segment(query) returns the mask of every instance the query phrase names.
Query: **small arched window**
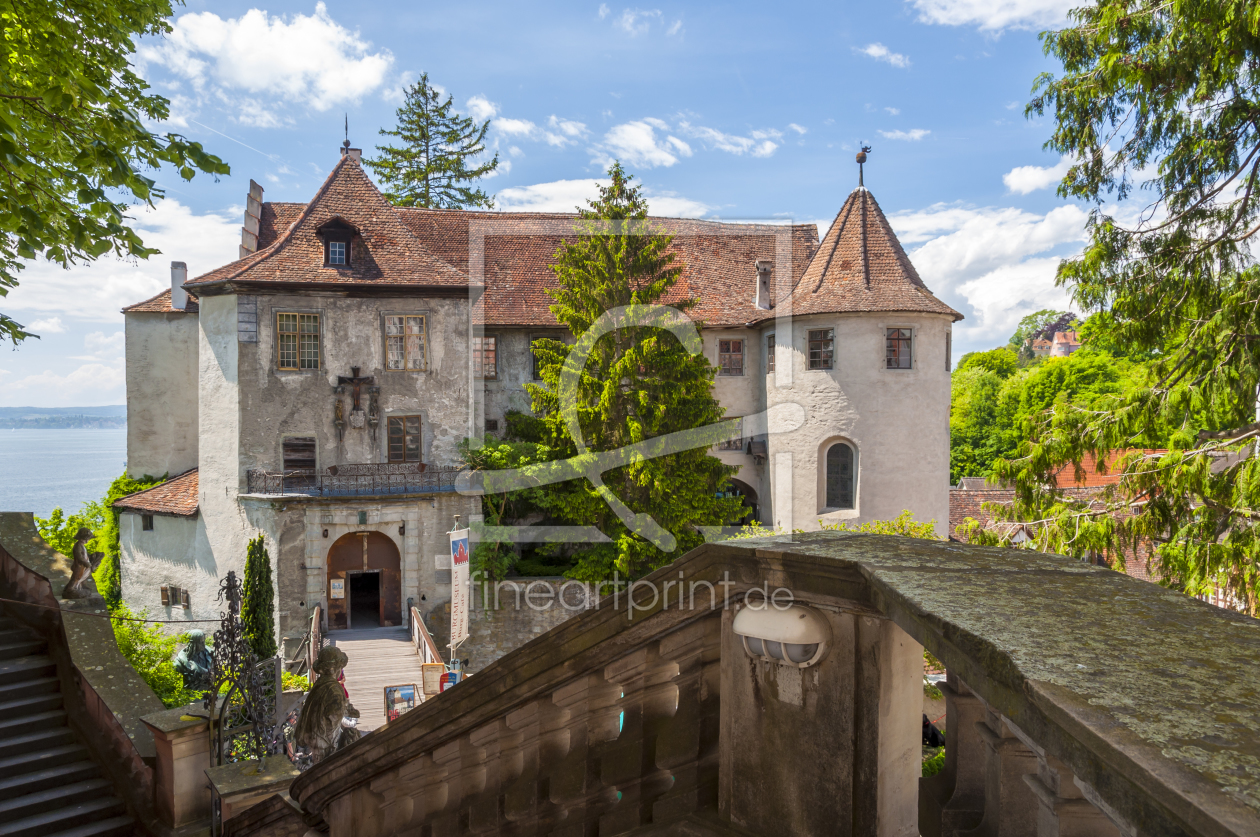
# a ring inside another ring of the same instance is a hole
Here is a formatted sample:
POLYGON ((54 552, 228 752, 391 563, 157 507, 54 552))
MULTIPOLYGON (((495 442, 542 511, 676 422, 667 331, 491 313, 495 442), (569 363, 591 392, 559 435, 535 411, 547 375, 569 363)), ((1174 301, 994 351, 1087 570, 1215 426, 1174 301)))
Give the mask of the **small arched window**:
POLYGON ((842 442, 832 445, 826 452, 826 507, 834 509, 854 509, 855 485, 854 449, 848 444, 842 442))

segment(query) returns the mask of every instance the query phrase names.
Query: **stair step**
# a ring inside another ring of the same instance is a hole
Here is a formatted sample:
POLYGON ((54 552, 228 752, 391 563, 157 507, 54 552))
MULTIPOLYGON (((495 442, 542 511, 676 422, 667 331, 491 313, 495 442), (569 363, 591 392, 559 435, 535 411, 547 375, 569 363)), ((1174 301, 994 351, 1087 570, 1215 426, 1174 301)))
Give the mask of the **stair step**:
POLYGON ((99 777, 101 772, 95 762, 85 761, 57 766, 11 778, 0 779, 0 800, 11 799, 41 790, 99 777))
POLYGON ((29 638, 14 638, 0 644, 0 659, 10 659, 40 653, 46 650, 47 644, 41 639, 27 637, 29 638))
POLYGON ((3 830, 5 837, 43 837, 43 835, 59 835, 63 833, 63 826, 77 827, 86 824, 99 823, 125 813, 125 805, 114 795, 79 802, 50 811, 46 811, 6 823, 3 830))
POLYGON ((0 684, 0 703, 28 696, 59 692, 60 682, 58 678, 53 676, 31 678, 30 680, 18 681, 12 683, 0 684))
POLYGON ((52 728, 30 730, 24 727, 13 730, 14 734, 10 737, 0 738, 0 760, 24 753, 74 743, 75 739, 74 733, 69 727, 61 726, 52 728))
POLYGON ((5 616, 0 616, 0 630, 6 630, 25 627, 23 623, 13 617, 5 616))
POLYGON ((0 660, 0 683, 13 683, 45 676, 56 676, 56 666, 53 660, 46 655, 29 655, 27 656, 0 660))
POLYGON ((51 832, 47 837, 122 837, 136 833, 134 820, 129 816, 124 815, 62 831, 51 832))
MULTIPOLYGON (((112 794, 112 787, 110 781, 104 778, 95 778, 32 793, 0 802, 0 823, 4 823, 45 811, 57 809, 70 802, 77 802, 112 794)), ((5 831, 4 826, 0 825, 0 831, 5 831)))
POLYGON ((19 641, 35 640, 40 641, 39 636, 29 629, 23 626, 8 626, 0 625, 0 644, 19 641))
POLYGON ((0 759, 0 778, 12 777, 64 764, 81 761, 89 757, 87 748, 77 742, 35 750, 0 759))
POLYGON ((5 739, 44 729, 63 727, 67 724, 65 710, 59 709, 11 718, 0 718, 0 739, 5 739))
POLYGON ((62 695, 58 692, 47 694, 39 694, 12 699, 0 703, 0 720, 5 720, 62 708, 62 695))

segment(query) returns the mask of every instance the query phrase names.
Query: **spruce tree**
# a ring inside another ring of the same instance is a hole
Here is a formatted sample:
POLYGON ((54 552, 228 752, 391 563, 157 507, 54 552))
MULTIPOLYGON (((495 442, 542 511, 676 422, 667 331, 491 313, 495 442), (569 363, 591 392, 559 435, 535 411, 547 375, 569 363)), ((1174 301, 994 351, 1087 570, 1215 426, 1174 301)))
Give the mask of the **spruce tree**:
POLYGON ((490 120, 479 124, 473 119, 454 112, 452 96, 442 99, 442 92, 430 84, 426 73, 406 91, 404 104, 397 110, 398 124, 393 130, 380 129, 380 135, 395 137, 402 141, 401 146, 378 146, 379 157, 365 161, 383 184, 386 197, 395 205, 432 208, 493 208, 493 198, 482 190, 471 186, 472 182, 495 171, 498 164, 498 154, 488 161, 469 169, 470 162, 485 152, 484 140, 490 120))
POLYGON ((274 589, 269 555, 265 547, 263 535, 259 535, 249 542, 244 574, 241 613, 244 631, 256 656, 260 659, 266 659, 275 655, 277 651, 274 627, 274 589))
MULTIPOLYGON (((624 525, 588 480, 573 480, 546 492, 540 504, 566 522, 596 526, 613 541, 583 549, 572 577, 592 581, 641 576, 704 542, 697 525, 721 526, 739 518, 741 499, 720 496, 734 468, 725 465, 705 447, 643 460, 603 473, 604 484, 634 512, 649 515, 675 538, 676 548, 667 553, 624 525)), ((583 367, 577 390, 577 414, 583 438, 590 451, 611 451, 658 436, 720 422, 725 410, 711 394, 716 369, 702 353, 692 355, 673 334, 659 328, 630 325, 600 337, 583 367)), ((578 339, 608 310, 629 306, 628 322, 636 322, 634 313, 662 303, 683 272, 669 249, 673 237, 657 230, 647 218, 647 202, 618 162, 607 171, 611 181, 579 216, 577 240, 560 248, 554 268, 560 286, 552 291, 554 316, 578 339)), ((544 416, 546 446, 555 457, 570 457, 577 453, 558 400, 561 367, 571 347, 557 340, 538 340, 533 344, 540 357, 542 385, 528 385, 535 413, 544 416)), ((669 304, 685 313, 696 301, 685 300, 669 304)))

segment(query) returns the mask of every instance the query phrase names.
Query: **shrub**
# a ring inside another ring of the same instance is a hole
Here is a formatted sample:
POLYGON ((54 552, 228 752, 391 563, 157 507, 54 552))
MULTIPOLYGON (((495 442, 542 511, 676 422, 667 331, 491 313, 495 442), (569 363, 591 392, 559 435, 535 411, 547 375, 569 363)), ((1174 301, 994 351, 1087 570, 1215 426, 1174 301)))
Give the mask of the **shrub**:
POLYGON ((174 658, 180 647, 187 642, 187 635, 166 634, 159 625, 129 620, 148 618, 148 611, 134 613, 123 603, 114 612, 112 621, 118 649, 167 707, 178 707, 199 699, 202 693, 184 688, 183 677, 174 669, 174 658))
POLYGON ((311 681, 305 676, 297 675, 285 670, 282 674, 282 689, 285 691, 299 690, 303 692, 309 692, 311 688, 311 681))
POLYGON ((274 589, 269 555, 265 547, 263 534, 259 535, 249 542, 244 573, 241 618, 245 634, 256 656, 261 660, 275 656, 277 652, 274 619, 274 589))

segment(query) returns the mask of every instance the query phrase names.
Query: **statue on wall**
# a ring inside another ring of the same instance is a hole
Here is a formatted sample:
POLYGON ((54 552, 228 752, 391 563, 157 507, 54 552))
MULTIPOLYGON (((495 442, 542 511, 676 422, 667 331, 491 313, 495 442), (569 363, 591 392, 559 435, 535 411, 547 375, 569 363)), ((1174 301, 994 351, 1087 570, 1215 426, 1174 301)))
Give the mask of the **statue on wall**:
POLYGON ((105 553, 99 552, 88 553, 86 543, 94 537, 94 533, 84 526, 78 531, 72 553, 72 569, 70 579, 62 593, 62 599, 85 599, 97 596, 96 590, 84 590, 83 585, 99 565, 105 553))
POLYGON ((304 702, 295 730, 296 743, 310 751, 313 764, 354 742, 361 736, 351 721, 349 726, 342 722, 359 717, 359 711, 348 701, 348 694, 341 682, 344 678, 343 671, 348 661, 346 653, 333 645, 321 650, 314 667, 318 678, 304 702))
POLYGON ((174 661, 174 669, 181 674, 186 689, 202 692, 211 689, 211 673, 213 661, 211 653, 206 647, 204 631, 193 629, 188 634, 188 645, 178 653, 174 661))
POLYGON ((335 409, 334 424, 337 430, 339 443, 342 440, 345 426, 344 405, 341 396, 343 392, 343 387, 339 386, 334 388, 335 395, 334 404, 335 409))

